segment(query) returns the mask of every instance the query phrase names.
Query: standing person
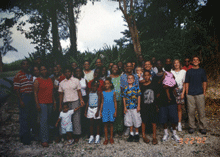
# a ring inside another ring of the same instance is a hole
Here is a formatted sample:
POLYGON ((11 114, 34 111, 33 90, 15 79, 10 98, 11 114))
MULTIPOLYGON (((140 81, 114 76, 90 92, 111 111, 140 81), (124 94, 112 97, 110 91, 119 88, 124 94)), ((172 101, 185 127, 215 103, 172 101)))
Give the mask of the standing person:
POLYGON ((176 59, 175 59, 173 63, 173 70, 170 71, 173 73, 173 74, 175 78, 176 84, 177 82, 177 87, 175 88, 176 92, 176 96, 175 94, 177 104, 178 106, 178 117, 179 119, 177 129, 178 131, 182 131, 182 127, 181 123, 182 119, 182 104, 184 104, 184 100, 185 86, 185 82, 184 84, 185 80, 186 72, 185 70, 181 70, 182 67, 181 66, 180 60, 176 59))
POLYGON ((114 63, 110 62, 112 63, 109 63, 107 74, 107 77, 109 77, 111 73, 111 67, 112 67, 114 63))
POLYGON ((137 74, 139 78, 139 83, 142 83, 140 82, 144 79, 143 76, 143 68, 141 67, 136 67, 135 72, 135 74, 137 74))
POLYGON ((163 125, 164 131, 164 135, 162 139, 162 141, 166 141, 169 139, 169 135, 167 127, 167 124, 168 120, 170 121, 173 129, 172 134, 173 132, 172 139, 175 140, 177 143, 180 140, 176 132, 176 125, 178 122, 178 116, 176 100, 171 89, 170 91, 169 89, 171 100, 172 101, 168 102, 168 98, 166 92, 163 88, 163 86, 161 80, 163 77, 165 72, 163 70, 163 65, 161 61, 159 59, 157 62, 157 66, 158 72, 155 76, 153 81, 156 83, 158 83, 158 91, 160 91, 160 94, 158 95, 157 104, 159 108, 159 122, 163 125))
POLYGON ((121 136, 123 132, 124 123, 123 112, 123 106, 121 98, 121 94, 120 81, 120 76, 119 69, 117 65, 118 64, 114 64, 111 69, 112 73, 110 76, 114 87, 114 91, 116 95, 117 107, 117 117, 114 123, 114 131, 115 131, 121 136))
POLYGON ((19 133, 21 142, 25 145, 27 145, 31 144, 31 128, 33 133, 37 134, 37 130, 36 125, 37 120, 36 117, 37 117, 36 108, 34 100, 33 87, 33 78, 31 74, 28 72, 29 64, 27 60, 23 60, 21 63, 21 69, 15 76, 13 81, 15 91, 17 96, 19 109, 19 117, 20 129, 19 133))
POLYGON ((186 86, 187 103, 189 122, 189 127, 190 127, 188 131, 190 134, 194 133, 196 127, 195 122, 195 111, 196 107, 197 107, 199 115, 199 120, 198 120, 200 132, 203 134, 206 134, 206 127, 205 108, 205 99, 207 84, 207 79, 205 70, 199 67, 200 62, 200 58, 198 56, 194 56, 193 59, 193 65, 192 69, 188 70, 186 74, 185 82, 186 86))
POLYGON ((185 64, 184 67, 181 68, 186 71, 186 72, 193 67, 190 63, 190 58, 186 57, 188 58, 185 58, 184 63, 185 64))
MULTIPOLYGON (((88 95, 87 97, 88 89, 88 84, 85 78, 84 79, 84 74, 82 69, 80 67, 76 67, 78 68, 75 68, 74 77, 78 79, 79 79, 81 88, 82 97, 84 101, 85 104, 87 104, 88 95)), ((82 134, 87 134, 88 127, 87 126, 87 118, 83 115, 85 114, 81 114, 82 134)), ((81 113, 85 113, 85 108, 87 107, 83 106, 85 107, 81 107, 81 113)))
POLYGON ((62 69, 61 64, 58 64, 56 65, 58 69, 59 75, 60 75, 64 74, 62 73, 62 69))
POLYGON ((124 70, 123 71, 124 66, 122 61, 120 61, 117 63, 120 74, 122 74, 124 70))
POLYGON ((94 81, 98 81, 99 82, 99 86, 97 90, 102 92, 103 91, 104 83, 104 82, 101 78, 100 80, 102 69, 100 68, 96 68, 94 72, 94 79, 89 82, 88 85, 89 90, 91 90, 91 83, 94 81))
POLYGON ((108 123, 110 126, 110 143, 112 144, 114 143, 113 136, 113 122, 114 122, 117 115, 117 106, 116 95, 114 91, 113 92, 114 87, 112 83, 111 78, 107 78, 105 81, 105 91, 102 92, 102 100, 100 112, 100 116, 102 117, 102 120, 104 124, 105 140, 103 144, 105 145, 108 144, 108 123))
POLYGON ((33 82, 34 82, 36 78, 40 76, 39 66, 38 68, 38 66, 34 66, 33 69, 33 82))
POLYGON ((152 60, 152 69, 155 73, 155 75, 158 71, 158 70, 156 66, 156 58, 154 57, 153 56, 151 62, 152 60))
MULTIPOLYGON (((71 67, 66 67, 64 70, 64 74, 66 77, 59 85, 59 90, 58 88, 60 103, 60 112, 62 109, 62 103, 66 103, 69 105, 70 109, 74 109, 80 106, 83 107, 84 105, 84 101, 82 97, 81 90, 80 82, 77 78, 71 77, 72 74, 71 67)), ((80 110, 77 110, 73 116, 72 118, 73 126, 74 141, 77 143, 79 140, 79 136, 81 133, 81 125, 80 110)))
POLYGON ((107 73, 107 69, 104 65, 102 68, 101 75, 100 79, 101 78, 104 82, 106 79, 108 74, 107 73))
POLYGON ((73 72, 75 71, 76 67, 78 67, 78 64, 76 62, 72 62, 71 65, 73 72))
POLYGON ((150 123, 152 124, 153 132, 153 140, 152 142, 155 146, 158 142, 156 138, 156 124, 158 120, 157 117, 157 107, 155 102, 157 93, 157 88, 158 84, 155 82, 152 83, 150 79, 151 77, 150 71, 145 71, 144 73, 144 77, 145 81, 141 86, 141 90, 142 94, 141 99, 141 109, 140 114, 141 112, 142 126, 142 136, 145 143, 149 143, 151 141, 146 137, 145 133, 146 123, 150 123))
POLYGON ((102 61, 99 57, 96 61, 95 66, 96 66, 95 69, 93 69, 94 72, 96 68, 101 68, 103 65, 102 61))
POLYGON ((129 142, 134 142, 132 141, 139 142, 139 127, 140 127, 142 122, 140 112, 140 98, 141 92, 139 86, 135 85, 134 84, 135 79, 134 75, 131 74, 127 76, 128 84, 122 91, 123 102, 124 106, 124 125, 130 128, 130 135, 128 139, 126 140, 129 142), (133 132, 133 128, 135 128, 135 133, 133 132))
POLYGON ((39 110, 40 124, 40 135, 41 145, 44 147, 48 147, 48 143, 52 134, 52 129, 54 128, 54 124, 52 124, 52 111, 56 109, 56 102, 53 95, 53 83, 51 79, 52 78, 49 78, 48 72, 46 66, 42 65, 41 64, 40 70, 41 76, 36 79, 34 83, 34 92, 35 100, 37 107, 38 112, 39 110))
POLYGON ((133 70, 132 68, 133 72, 134 74, 135 72, 136 66, 136 62, 134 61, 132 61, 132 66, 133 70))
POLYGON ((96 144, 100 143, 100 119, 101 119, 100 115, 101 97, 101 91, 99 91, 97 90, 99 86, 100 83, 96 80, 91 83, 91 89, 89 93, 89 96, 84 115, 89 119, 90 123, 90 137, 88 143, 90 144, 94 142, 95 141, 96 144), (94 135, 93 128, 95 122, 97 129, 97 133, 95 139, 94 139, 94 135))
POLYGON ((138 58, 138 62, 137 66, 144 68, 144 59, 143 55, 139 55, 138 58))
POLYGON ((144 64, 144 70, 147 70, 151 72, 151 80, 152 80, 156 73, 152 70, 152 64, 150 60, 146 60, 144 64))
POLYGON ((87 82, 91 82, 89 81, 93 80, 94 76, 94 71, 92 70, 90 70, 90 63, 87 59, 85 62, 84 60, 84 66, 83 64, 84 70, 83 69, 84 77, 87 81, 87 82))

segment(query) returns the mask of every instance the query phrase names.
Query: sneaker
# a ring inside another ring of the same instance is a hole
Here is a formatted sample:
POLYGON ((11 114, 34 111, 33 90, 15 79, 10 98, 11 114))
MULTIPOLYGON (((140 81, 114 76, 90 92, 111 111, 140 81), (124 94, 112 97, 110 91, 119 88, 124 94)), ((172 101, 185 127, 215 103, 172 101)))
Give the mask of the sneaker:
POLYGON ((189 128, 189 131, 188 129, 189 134, 193 134, 195 130, 193 128, 189 128))
POLYGON ((164 134, 163 139, 162 137, 162 142, 167 141, 169 138, 169 134, 164 134))
POLYGON ((99 144, 100 142, 100 135, 96 135, 95 142, 95 144, 99 144))
POLYGON ((139 142, 140 136, 139 138, 139 134, 135 135, 134 136, 134 142, 139 142))
POLYGON ((90 136, 88 144, 89 143, 90 144, 94 142, 94 137, 92 136, 90 136))
POLYGON ((74 139, 70 140, 69 140, 67 144, 70 145, 72 145, 74 143, 74 139))
MULTIPOLYGON (((170 128, 171 132, 173 132, 173 127, 170 128)), ((178 130, 178 127, 176 125, 176 130, 178 130)))
POLYGON ((206 129, 200 129, 200 133, 205 135, 206 133, 206 129))
POLYGON ((134 138, 134 136, 130 135, 128 139, 126 140, 129 142, 133 142, 134 138))
POLYGON ((180 139, 177 134, 173 134, 172 137, 172 139, 176 141, 178 144, 180 141, 180 139))
POLYGON ((124 135, 127 136, 130 134, 130 128, 128 127, 125 132, 124 135))
POLYGON ((180 133, 182 130, 182 125, 178 125, 177 129, 180 133))

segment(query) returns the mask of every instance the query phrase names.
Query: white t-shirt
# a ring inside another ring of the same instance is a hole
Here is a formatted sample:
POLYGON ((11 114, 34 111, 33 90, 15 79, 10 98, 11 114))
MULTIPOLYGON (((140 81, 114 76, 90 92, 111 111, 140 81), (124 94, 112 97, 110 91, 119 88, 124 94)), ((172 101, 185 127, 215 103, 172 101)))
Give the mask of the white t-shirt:
POLYGON ((177 81, 178 88, 182 89, 183 88, 183 84, 185 81, 186 71, 185 70, 181 70, 178 72, 174 71, 176 70, 171 70, 171 71, 175 78, 176 83, 177 81))
POLYGON ((72 116, 73 113, 74 115, 74 110, 68 110, 68 112, 64 113, 65 112, 61 111, 59 117, 61 120, 61 127, 64 128, 68 126, 70 124, 72 124, 71 118, 72 116))
POLYGON ((81 90, 82 96, 86 96, 86 87, 87 87, 86 83, 86 79, 85 78, 81 78, 80 82, 81 88, 81 90))
POLYGON ((86 82, 91 82, 89 81, 93 80, 94 76, 94 72, 95 71, 91 70, 92 71, 86 74, 83 70, 84 74, 84 78, 88 81, 86 82))

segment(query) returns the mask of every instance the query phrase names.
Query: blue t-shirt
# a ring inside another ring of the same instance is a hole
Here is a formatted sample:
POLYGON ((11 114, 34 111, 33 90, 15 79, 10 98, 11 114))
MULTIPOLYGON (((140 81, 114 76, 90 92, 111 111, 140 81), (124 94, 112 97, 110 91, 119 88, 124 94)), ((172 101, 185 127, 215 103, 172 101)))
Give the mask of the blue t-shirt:
MULTIPOLYGON (((127 86, 128 86, 127 78, 127 74, 123 74, 122 76, 121 74, 120 83, 122 89, 123 87, 123 89, 127 86)), ((135 79, 133 86, 139 86, 139 77, 135 74, 131 74, 134 75, 135 79)))
POLYGON ((195 69, 191 68, 193 69, 188 70, 186 74, 185 83, 189 83, 189 86, 188 95, 199 95, 203 94, 203 88, 202 84, 203 82, 207 82, 207 79, 205 70, 201 68, 195 69))

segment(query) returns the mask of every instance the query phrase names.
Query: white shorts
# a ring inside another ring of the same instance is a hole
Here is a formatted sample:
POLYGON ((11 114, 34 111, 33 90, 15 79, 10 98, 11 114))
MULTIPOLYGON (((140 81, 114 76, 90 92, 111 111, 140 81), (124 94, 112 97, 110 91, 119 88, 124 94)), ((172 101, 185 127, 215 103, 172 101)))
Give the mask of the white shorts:
POLYGON ((66 132, 73 132, 73 128, 72 123, 68 124, 67 126, 63 127, 61 125, 61 134, 66 134, 66 132))
POLYGON ((141 117, 140 112, 137 112, 137 109, 127 109, 127 111, 125 115, 124 116, 124 125, 128 127, 134 126, 135 128, 139 128, 141 125, 142 121, 141 117))
POLYGON ((87 116, 87 118, 91 119, 89 118, 97 119, 101 119, 100 115, 100 111, 97 118, 95 115, 98 109, 98 107, 93 107, 95 108, 88 107, 87 116))

